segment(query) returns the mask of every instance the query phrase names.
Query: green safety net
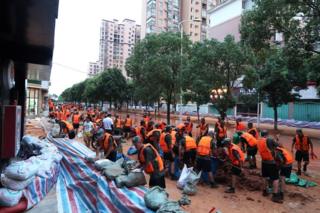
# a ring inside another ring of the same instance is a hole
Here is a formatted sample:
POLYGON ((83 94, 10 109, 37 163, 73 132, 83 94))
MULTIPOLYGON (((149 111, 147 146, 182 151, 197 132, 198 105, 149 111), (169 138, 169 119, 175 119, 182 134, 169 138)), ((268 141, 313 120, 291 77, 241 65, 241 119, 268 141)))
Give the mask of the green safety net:
POLYGON ((290 178, 286 178, 285 181, 287 184, 291 184, 302 187, 306 187, 305 188, 317 186, 317 183, 310 181, 309 181, 305 179, 299 178, 297 174, 295 173, 291 173, 291 174, 290 178))

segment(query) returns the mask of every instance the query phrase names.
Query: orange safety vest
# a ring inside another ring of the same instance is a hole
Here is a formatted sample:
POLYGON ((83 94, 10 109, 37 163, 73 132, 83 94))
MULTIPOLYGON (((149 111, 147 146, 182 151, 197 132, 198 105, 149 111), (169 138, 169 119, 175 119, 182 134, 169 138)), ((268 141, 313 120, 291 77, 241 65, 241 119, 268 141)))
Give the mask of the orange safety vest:
POLYGON ((253 131, 255 132, 255 136, 254 136, 257 140, 259 137, 259 133, 257 129, 256 128, 252 128, 247 131, 249 134, 250 132, 253 131))
POLYGON ((202 124, 201 122, 200 127, 200 133, 201 135, 206 132, 207 128, 207 124, 202 124))
POLYGON ((299 136, 297 134, 295 137, 295 149, 301 151, 309 151, 309 147, 308 138, 307 136, 303 136, 302 141, 301 141, 299 136))
POLYGON ((245 132, 240 136, 245 139, 250 147, 254 147, 257 146, 257 141, 255 137, 250 134, 246 132, 245 132))
POLYGON ((113 150, 116 146, 117 148, 117 145, 114 139, 113 139, 111 134, 107 133, 105 133, 105 135, 102 146, 105 152, 106 151, 109 149, 109 139, 112 138, 113 140, 113 150))
POLYGON ((228 149, 228 154, 231 161, 233 165, 239 166, 241 161, 242 162, 244 162, 245 158, 245 156, 243 152, 239 146, 235 144, 231 144, 231 145, 228 149), (237 151, 239 153, 240 157, 240 161, 239 160, 235 158, 233 154, 233 150, 237 151))
POLYGON ((60 116, 60 120, 65 121, 67 120, 67 117, 63 111, 60 116))
POLYGON ((227 131, 226 127, 221 127, 219 124, 218 129, 218 134, 219 138, 223 138, 227 136, 227 131))
POLYGON ((196 141, 191 137, 189 136, 185 136, 185 151, 189 151, 193 149, 197 149, 196 141))
POLYGON ((75 114, 74 116, 73 114, 73 119, 72 119, 74 124, 79 124, 80 120, 80 115, 79 114, 75 114))
MULTIPOLYGON (((145 164, 146 160, 145 161, 144 150, 145 148, 150 147, 153 151, 156 157, 154 160, 158 165, 159 169, 160 172, 164 170, 164 165, 162 159, 159 154, 157 150, 150 144, 145 144, 141 150, 139 152, 138 158, 141 165, 145 164)), ((154 170, 152 162, 149 162, 149 164, 145 166, 145 171, 147 174, 151 174, 155 171, 154 170)))
POLYGON ((64 133, 69 133, 67 132, 73 130, 73 125, 70 123, 64 120, 62 121, 66 126, 66 130, 65 128, 64 133))
POLYGON ((116 128, 121 128, 121 119, 119 118, 115 120, 117 121, 115 122, 116 124, 116 128))
POLYGON ((246 129, 245 125, 241 122, 240 121, 237 125, 236 123, 236 131, 244 131, 246 129))
MULTIPOLYGON (((164 153, 168 153, 170 150, 165 140, 165 137, 168 135, 170 135, 170 133, 162 133, 160 137, 160 147, 164 153)), ((172 148, 171 146, 170 148, 172 148)))
POLYGON ((158 131, 160 134, 161 135, 162 130, 160 129, 154 129, 150 131, 149 131, 147 135, 148 138, 153 136, 153 133, 158 131))
POLYGON ((283 153, 285 160, 285 164, 288 165, 292 164, 293 162, 293 158, 291 153, 285 149, 280 147, 277 147, 277 149, 281 151, 283 153))
POLYGON ((130 118, 126 118, 125 123, 125 127, 131 127, 132 125, 132 119, 130 118))
POLYGON ((210 156, 211 147, 211 143, 212 139, 210 136, 205 136, 203 137, 202 137, 198 145, 197 150, 197 154, 201 156, 210 156))
POLYGON ((142 140, 143 142, 144 140, 144 139, 141 132, 142 128, 145 128, 142 126, 138 126, 140 127, 136 127, 135 130, 136 135, 140 137, 142 140))
POLYGON ((166 124, 163 122, 159 122, 159 129, 164 130, 166 128, 166 124))
POLYGON ((185 124, 188 124, 184 126, 187 128, 186 129, 187 134, 188 133, 191 133, 193 128, 193 123, 191 122, 185 124))
POLYGON ((260 138, 262 139, 258 139, 257 144, 258 150, 263 161, 270 161, 274 160, 274 158, 272 154, 267 145, 267 139, 265 138, 260 138))

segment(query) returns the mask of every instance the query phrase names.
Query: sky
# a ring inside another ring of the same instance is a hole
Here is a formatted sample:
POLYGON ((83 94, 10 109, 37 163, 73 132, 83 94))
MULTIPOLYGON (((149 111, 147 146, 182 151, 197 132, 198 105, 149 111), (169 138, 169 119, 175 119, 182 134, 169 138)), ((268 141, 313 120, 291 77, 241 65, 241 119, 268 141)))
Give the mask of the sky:
POLYGON ((87 78, 87 73, 89 62, 94 62, 98 60, 99 52, 99 42, 100 24, 102 19, 110 20, 117 19, 121 21, 126 18, 134 20, 139 24, 141 24, 141 14, 142 0, 60 0, 58 18, 56 21, 54 54, 53 57, 51 75, 51 86, 49 90, 49 94, 55 94, 60 95, 63 90, 87 78))

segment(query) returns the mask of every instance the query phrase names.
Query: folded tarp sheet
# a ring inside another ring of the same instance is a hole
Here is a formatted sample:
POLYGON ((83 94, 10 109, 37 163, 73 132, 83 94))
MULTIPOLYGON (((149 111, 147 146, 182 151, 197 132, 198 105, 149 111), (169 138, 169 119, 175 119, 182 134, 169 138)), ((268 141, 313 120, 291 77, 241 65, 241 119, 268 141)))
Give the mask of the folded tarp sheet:
POLYGON ((86 161, 85 156, 92 156, 94 153, 83 144, 74 140, 48 137, 52 142, 56 145, 63 156, 61 163, 61 171, 57 185, 58 209, 59 212, 69 213, 80 212, 110 212, 114 213, 119 212, 132 212, 136 213, 151 212, 145 205, 144 200, 144 195, 146 191, 146 187, 135 187, 128 189, 126 188, 118 189, 113 181, 108 181, 94 168, 93 164, 86 161))

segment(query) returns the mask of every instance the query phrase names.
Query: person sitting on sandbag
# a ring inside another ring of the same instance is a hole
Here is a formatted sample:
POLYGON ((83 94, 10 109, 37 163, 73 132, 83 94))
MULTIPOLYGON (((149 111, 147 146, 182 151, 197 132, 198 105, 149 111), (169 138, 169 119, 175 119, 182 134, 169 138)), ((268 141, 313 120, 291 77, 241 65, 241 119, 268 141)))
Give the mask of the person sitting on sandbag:
POLYGON ((115 140, 112 135, 107 132, 105 133, 103 129, 101 127, 96 134, 98 145, 96 151, 96 156, 98 159, 99 155, 99 151, 103 149, 105 158, 110 160, 114 162, 117 160, 117 144, 115 140))
POLYGON ((63 137, 68 134, 69 139, 74 139, 76 135, 75 132, 74 128, 72 124, 64 120, 63 120, 59 122, 60 127, 60 131, 59 135, 63 137))
POLYGON ((138 151, 138 159, 140 163, 140 165, 146 173, 150 175, 149 186, 150 188, 155 186, 159 186, 166 189, 165 180, 164 163, 157 150, 150 144, 143 144, 141 138, 137 136, 132 139, 134 145, 138 151))

